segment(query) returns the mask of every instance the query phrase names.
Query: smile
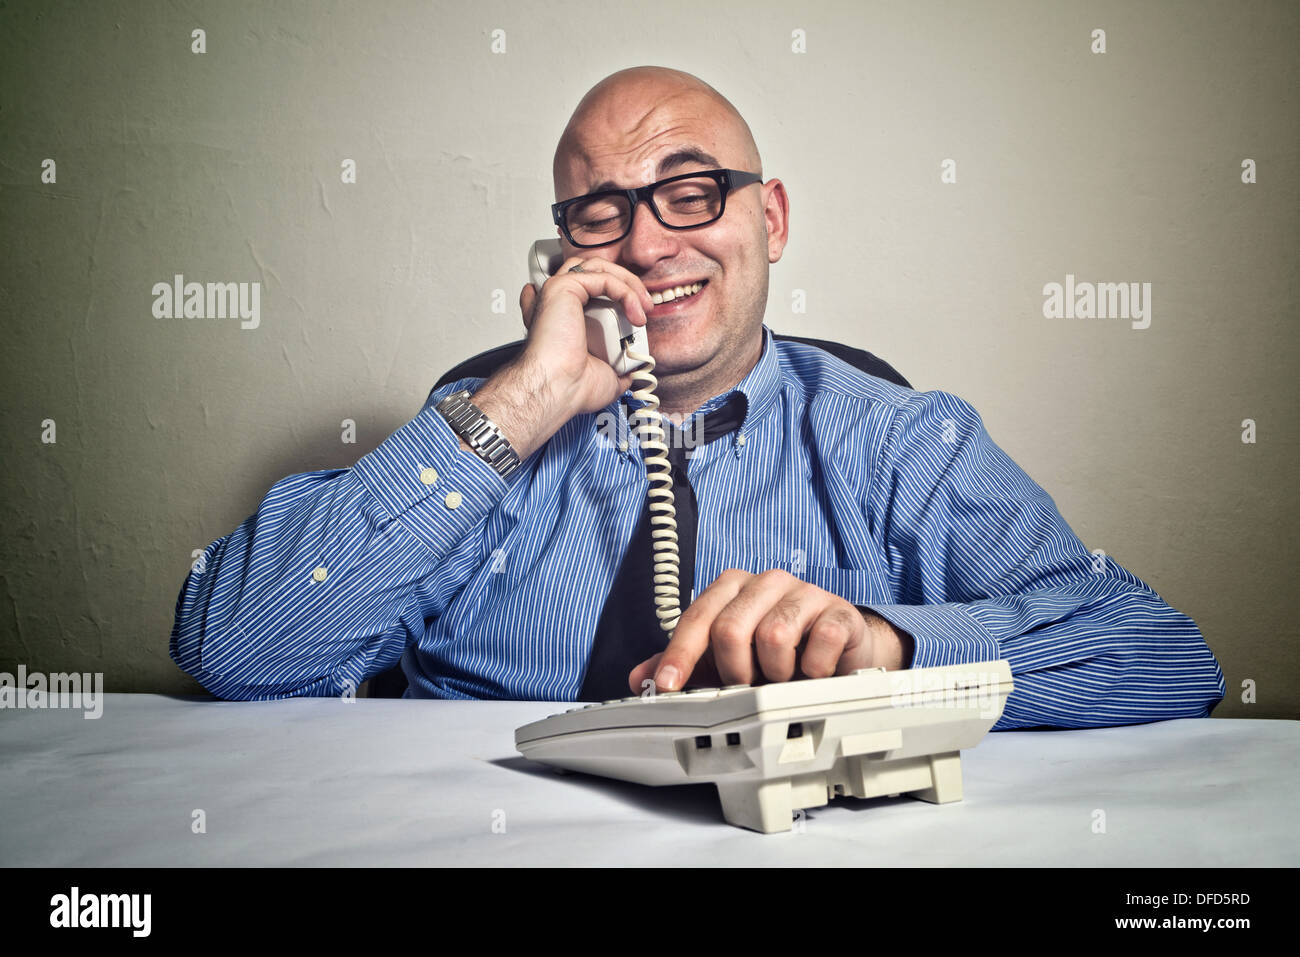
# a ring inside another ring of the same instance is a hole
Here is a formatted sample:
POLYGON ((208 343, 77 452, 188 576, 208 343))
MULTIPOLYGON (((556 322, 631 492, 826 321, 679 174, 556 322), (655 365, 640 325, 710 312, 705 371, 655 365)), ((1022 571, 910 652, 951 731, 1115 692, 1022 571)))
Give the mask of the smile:
POLYGON ((707 280, 683 286, 679 286, 649 293, 654 304, 658 305, 689 297, 698 293, 704 288, 708 281, 707 280))

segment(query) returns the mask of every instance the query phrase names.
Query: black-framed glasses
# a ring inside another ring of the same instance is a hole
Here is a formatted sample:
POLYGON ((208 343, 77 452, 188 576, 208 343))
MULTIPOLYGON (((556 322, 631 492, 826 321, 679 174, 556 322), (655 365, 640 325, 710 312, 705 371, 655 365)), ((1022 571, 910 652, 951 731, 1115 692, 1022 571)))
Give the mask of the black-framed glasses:
POLYGON ((683 230, 707 225, 721 219, 729 191, 762 181, 759 174, 728 169, 715 169, 679 174, 639 188, 603 190, 555 203, 552 207, 553 219, 573 246, 584 248, 603 246, 623 239, 630 231, 635 211, 641 202, 648 202, 660 224, 670 229, 683 230))

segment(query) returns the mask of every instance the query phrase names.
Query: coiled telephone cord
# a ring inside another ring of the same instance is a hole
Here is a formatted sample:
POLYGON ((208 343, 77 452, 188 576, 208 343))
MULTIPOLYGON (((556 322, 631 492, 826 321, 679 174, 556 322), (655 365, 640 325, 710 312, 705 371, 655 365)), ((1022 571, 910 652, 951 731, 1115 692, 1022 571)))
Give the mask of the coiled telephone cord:
POLYGON ((633 390, 632 395, 646 404, 632 415, 638 421, 635 428, 645 459, 650 486, 648 493, 653 542, 653 573, 656 610, 661 628, 671 636, 681 616, 680 597, 680 558, 675 516, 676 512, 671 469, 656 389, 658 381, 652 373, 655 363, 652 356, 628 348, 625 355, 641 365, 631 373, 635 382, 644 383, 641 388, 633 390))

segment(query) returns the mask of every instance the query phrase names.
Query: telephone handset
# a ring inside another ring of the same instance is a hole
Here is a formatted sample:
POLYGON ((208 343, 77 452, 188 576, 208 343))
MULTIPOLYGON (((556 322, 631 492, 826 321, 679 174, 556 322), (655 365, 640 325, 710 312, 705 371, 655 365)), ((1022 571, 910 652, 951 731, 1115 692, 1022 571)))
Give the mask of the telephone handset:
MULTIPOLYGON (((621 375, 627 374, 646 361, 637 362, 629 355, 629 351, 649 355, 648 341, 644 326, 634 326, 627 320, 620 307, 609 298, 592 297, 584 310, 587 322, 588 346, 591 354, 606 361, 621 375)), ((533 246, 529 256, 530 280, 539 292, 543 283, 559 269, 565 259, 559 240, 538 240, 533 246)))
MULTIPOLYGON (((661 628, 671 636, 681 616, 679 589, 680 563, 671 472, 658 398, 654 392, 658 381, 652 374, 655 363, 649 351, 645 327, 632 325, 615 302, 606 298, 592 297, 585 306, 589 353, 609 363, 621 375, 631 373, 634 381, 643 384, 631 394, 645 404, 631 416, 640 445, 644 452, 650 487, 648 493, 653 542, 653 571, 656 611, 661 628)), ((530 280, 540 293, 541 287, 562 265, 565 259, 560 240, 544 239, 535 242, 527 255, 530 280)))

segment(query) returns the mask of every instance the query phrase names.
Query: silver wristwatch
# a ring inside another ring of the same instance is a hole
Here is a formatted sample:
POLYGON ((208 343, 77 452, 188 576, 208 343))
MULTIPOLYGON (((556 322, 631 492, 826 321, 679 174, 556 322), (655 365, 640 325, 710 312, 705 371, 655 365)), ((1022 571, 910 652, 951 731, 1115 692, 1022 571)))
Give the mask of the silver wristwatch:
POLYGON ((512 474, 520 465, 519 457, 497 425, 490 420, 483 411, 469 401, 471 394, 467 389, 450 394, 437 404, 437 410, 446 420, 457 435, 464 439, 467 444, 504 479, 512 474))

